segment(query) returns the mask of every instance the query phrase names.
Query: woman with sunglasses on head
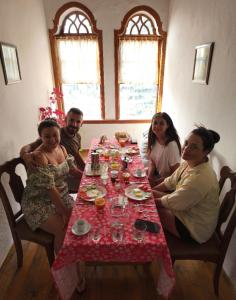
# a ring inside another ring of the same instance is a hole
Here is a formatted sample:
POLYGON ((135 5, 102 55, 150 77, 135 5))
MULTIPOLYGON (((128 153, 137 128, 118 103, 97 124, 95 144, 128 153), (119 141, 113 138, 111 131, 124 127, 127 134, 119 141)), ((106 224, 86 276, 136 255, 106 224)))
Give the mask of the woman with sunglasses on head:
POLYGON ((175 128, 172 120, 168 114, 164 112, 159 112, 154 115, 152 119, 152 123, 149 130, 148 139, 148 153, 149 157, 148 176, 151 186, 154 186, 163 181, 167 177, 169 176, 179 167, 180 163, 181 148, 180 144, 179 137, 175 128))
POLYGON ((209 163, 207 155, 213 150, 214 146, 220 139, 219 134, 212 130, 209 130, 201 126, 192 131, 186 140, 183 148, 182 157, 185 161, 181 165, 171 176, 165 179, 162 183, 157 186, 153 192, 156 198, 156 203, 163 227, 168 231, 181 239, 189 241, 193 240, 201 243, 205 242, 210 238, 214 231, 216 226, 219 212, 219 188, 217 179, 214 171, 209 163))

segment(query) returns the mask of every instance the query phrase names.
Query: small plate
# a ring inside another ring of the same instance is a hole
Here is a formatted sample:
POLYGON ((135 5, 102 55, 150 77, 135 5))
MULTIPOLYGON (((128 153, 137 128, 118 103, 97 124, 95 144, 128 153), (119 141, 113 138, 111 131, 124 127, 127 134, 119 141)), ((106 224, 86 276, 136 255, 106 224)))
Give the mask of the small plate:
POLYGON ((137 174, 137 170, 136 169, 133 173, 133 176, 139 178, 144 178, 146 175, 145 169, 144 171, 143 169, 141 174, 137 174))
POLYGON ((97 153, 102 154, 103 154, 104 150, 104 148, 97 148, 95 149, 97 153))
POLYGON ((105 188, 102 186, 95 185, 91 184, 92 185, 86 185, 82 187, 81 188, 80 193, 80 197, 85 201, 94 202, 96 197, 97 198, 103 197, 105 196, 107 192, 105 188), (86 187, 88 187, 87 189, 86 191, 86 187), (85 194, 84 196, 82 195, 85 194), (89 188, 90 187, 92 188, 89 188))
POLYGON ((151 193, 143 191, 143 190, 139 188, 139 185, 134 185, 136 184, 132 185, 131 185, 125 189, 125 196, 133 200, 142 201, 146 200, 147 199, 151 196, 151 193), (140 193, 140 196, 136 194, 140 193))
POLYGON ((126 150, 126 154, 133 155, 140 153, 139 152, 139 150, 131 148, 129 148, 126 150))
POLYGON ((78 236, 81 236, 86 234, 90 231, 91 227, 91 226, 87 221, 82 219, 79 219, 73 224, 72 229, 72 233, 78 236), (80 228, 82 228, 81 230, 78 226, 78 223, 83 223, 83 227, 80 228))

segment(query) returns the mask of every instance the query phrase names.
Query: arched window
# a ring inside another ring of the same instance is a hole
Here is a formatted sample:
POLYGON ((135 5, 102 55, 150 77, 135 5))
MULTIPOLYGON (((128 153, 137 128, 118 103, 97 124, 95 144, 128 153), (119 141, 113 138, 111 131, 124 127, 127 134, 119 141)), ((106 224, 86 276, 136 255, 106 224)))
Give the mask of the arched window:
POLYGON ((166 39, 166 33, 162 29, 162 24, 159 16, 152 8, 145 6, 137 6, 126 14, 122 22, 121 29, 115 31, 115 79, 116 101, 116 119, 125 120, 149 120, 155 112, 161 110, 161 106, 163 83, 165 53, 166 39))
POLYGON ((63 5, 56 13, 54 21, 54 28, 49 31, 51 45, 55 83, 62 91, 64 108, 66 113, 72 107, 77 107, 83 111, 85 120, 99 120, 104 119, 105 115, 104 100, 104 87, 103 64, 102 39, 102 32, 96 28, 96 22, 91 12, 82 4, 73 2, 63 5))

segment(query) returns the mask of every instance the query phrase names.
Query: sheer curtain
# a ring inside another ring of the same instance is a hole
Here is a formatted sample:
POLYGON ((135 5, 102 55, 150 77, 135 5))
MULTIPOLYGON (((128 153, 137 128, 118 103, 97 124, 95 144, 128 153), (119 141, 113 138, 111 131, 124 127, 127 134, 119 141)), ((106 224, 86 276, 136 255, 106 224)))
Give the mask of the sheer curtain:
POLYGON ((157 41, 145 40, 120 40, 120 62, 119 83, 142 83, 157 84, 158 80, 158 45, 157 41))
POLYGON ((58 57, 60 65, 61 73, 61 77, 62 83, 76 84, 77 83, 95 83, 100 84, 99 63, 99 57, 98 44, 97 40, 88 39, 87 37, 83 39, 69 40, 57 40, 58 48, 58 57))
POLYGON ((100 83, 101 83, 100 76, 99 51, 98 44, 98 40, 90 37, 80 37, 75 39, 65 39, 61 38, 57 40, 58 57, 60 69, 60 78, 62 86, 65 112, 66 112, 72 107, 78 107, 83 111, 85 119, 90 119, 92 120, 101 119, 101 106, 100 83))
POLYGON ((158 40, 139 39, 129 40, 123 39, 125 40, 120 40, 119 63, 119 90, 120 112, 120 119, 150 119, 156 110, 156 104, 158 89, 158 40))

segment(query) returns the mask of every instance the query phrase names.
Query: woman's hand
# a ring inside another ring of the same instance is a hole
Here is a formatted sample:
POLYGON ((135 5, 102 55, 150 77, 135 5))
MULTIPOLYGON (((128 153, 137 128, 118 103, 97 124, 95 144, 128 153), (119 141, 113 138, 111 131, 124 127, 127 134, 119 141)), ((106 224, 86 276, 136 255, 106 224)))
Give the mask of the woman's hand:
POLYGON ((68 223, 70 217, 71 211, 71 209, 66 207, 63 202, 58 191, 55 187, 54 187, 49 190, 49 194, 53 204, 55 205, 56 211, 62 218, 63 220, 64 226, 66 227, 68 223))
POLYGON ((35 159, 34 153, 32 152, 28 152, 30 153, 24 153, 22 156, 23 159, 27 167, 27 168, 32 169, 34 169, 38 167, 39 165, 35 159))

